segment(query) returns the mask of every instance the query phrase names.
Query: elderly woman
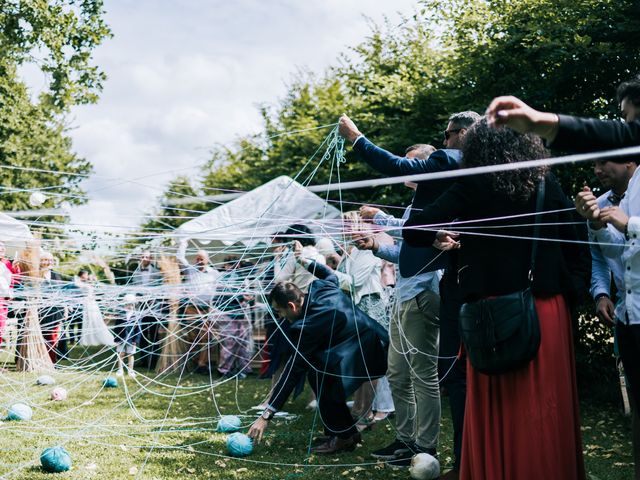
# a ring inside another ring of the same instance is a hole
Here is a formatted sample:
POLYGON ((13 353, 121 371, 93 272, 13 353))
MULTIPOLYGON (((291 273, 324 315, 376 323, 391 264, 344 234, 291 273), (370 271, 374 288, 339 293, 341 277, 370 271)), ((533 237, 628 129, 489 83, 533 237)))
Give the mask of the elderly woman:
MULTIPOLYGON (((531 168, 464 177, 435 201, 407 222, 402 237, 413 246, 432 245, 439 226, 454 221, 461 245, 457 267, 459 284, 465 303, 522 291, 530 285, 540 326, 541 338, 539 349, 532 360, 505 373, 482 374, 469 362, 467 371, 467 393, 460 479, 525 480, 552 478, 572 480, 585 478, 581 444, 576 379, 569 305, 579 288, 587 288, 590 255, 586 245, 572 242, 586 238, 586 232, 578 230, 571 202, 566 198, 554 176, 544 168, 531 168), (541 224, 535 265, 530 276, 538 184, 545 179, 544 202, 538 220, 541 224)), ((539 137, 519 134, 509 129, 490 129, 483 119, 472 127, 466 135, 463 156, 466 167, 511 163, 545 157, 546 152, 539 137)))

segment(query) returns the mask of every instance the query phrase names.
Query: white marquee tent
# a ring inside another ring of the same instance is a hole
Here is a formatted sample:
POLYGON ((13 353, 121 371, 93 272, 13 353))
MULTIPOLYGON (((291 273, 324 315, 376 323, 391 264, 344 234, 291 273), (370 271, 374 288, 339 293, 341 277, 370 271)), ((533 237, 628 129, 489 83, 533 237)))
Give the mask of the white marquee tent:
POLYGON ((269 245, 274 234, 282 231, 292 224, 306 224, 317 236, 335 236, 341 228, 339 220, 341 214, 339 210, 289 177, 281 176, 233 200, 181 225, 172 234, 177 243, 187 238, 196 248, 204 248, 215 253, 236 247, 247 248, 269 245))
POLYGON ((12 258, 17 251, 24 249, 29 241, 33 240, 33 236, 26 224, 4 213, 0 212, 0 240, 5 244, 7 257, 12 258))

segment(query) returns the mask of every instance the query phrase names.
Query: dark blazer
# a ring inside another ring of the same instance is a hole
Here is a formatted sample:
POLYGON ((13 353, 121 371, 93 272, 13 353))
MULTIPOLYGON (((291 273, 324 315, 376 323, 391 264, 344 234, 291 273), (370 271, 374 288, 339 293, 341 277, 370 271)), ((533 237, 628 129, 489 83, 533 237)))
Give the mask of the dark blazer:
MULTIPOLYGON (((461 248, 459 252, 457 276, 463 299, 469 301, 488 296, 506 294, 527 288, 531 257, 531 250, 535 215, 493 220, 492 218, 519 215, 536 212, 535 194, 526 202, 516 202, 492 190, 487 176, 474 176, 463 178, 419 214, 411 218, 404 227, 431 226, 430 230, 405 228, 403 232, 404 240, 414 245, 430 245, 433 241, 439 224, 445 224, 455 219, 460 220, 446 229, 460 231, 461 248), (479 220, 469 223, 463 221, 479 220)), ((542 296, 564 294, 571 300, 578 294, 588 290, 590 275, 590 257, 585 224, 578 218, 573 205, 564 194, 554 176, 549 173, 546 178, 546 188, 544 210, 551 212, 541 217, 540 237, 545 241, 538 241, 538 253, 533 276, 532 290, 535 295, 542 296), (586 243, 569 243, 578 240, 586 243)))
POLYGON ((315 268, 315 275, 325 278, 316 280, 311 284, 303 307, 305 311, 304 317, 292 323, 289 330, 289 337, 296 350, 289 359, 269 401, 269 405, 276 409, 280 409, 296 386, 298 382, 308 370, 313 369, 320 373, 324 372, 342 378, 343 392, 332 392, 336 401, 344 401, 363 383, 371 378, 375 379, 385 375, 387 367, 387 352, 389 341, 386 330, 354 305, 352 301, 340 290, 338 278, 328 267, 312 262, 310 272, 315 268))
POLYGON ((60 298, 61 294, 60 290, 64 285, 65 280, 62 275, 52 270, 50 280, 43 281, 41 286, 43 297, 42 305, 38 310, 41 326, 55 326, 64 319, 65 312, 64 303, 60 298))
POLYGON ((559 119, 558 133, 550 147, 568 151, 583 152, 613 149, 640 145, 640 119, 628 123, 612 120, 602 120, 562 115, 558 115, 559 119))
MULTIPOLYGON (((397 156, 377 146, 364 137, 357 141, 353 148, 356 153, 368 164, 374 169, 389 176, 397 176, 445 171, 459 169, 461 161, 461 154, 460 150, 447 149, 437 150, 426 159, 412 159, 397 156)), ((399 269, 402 276, 406 278, 411 277, 417 274, 444 268, 449 265, 449 258, 440 251, 427 244, 419 249, 404 242, 401 247, 399 259, 399 269)), ((419 182, 412 203, 413 209, 421 209, 435 200, 455 182, 449 179, 441 179, 424 182, 419 182)))

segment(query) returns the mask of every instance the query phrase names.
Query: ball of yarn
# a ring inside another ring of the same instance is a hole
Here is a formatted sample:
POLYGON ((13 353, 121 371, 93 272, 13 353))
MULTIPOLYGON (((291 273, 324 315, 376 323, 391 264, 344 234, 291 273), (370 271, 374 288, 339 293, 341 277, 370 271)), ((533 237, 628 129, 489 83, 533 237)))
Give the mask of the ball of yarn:
POLYGON ((437 479, 440 475, 440 468, 439 461, 431 455, 427 453, 419 453, 412 458, 411 465, 409 469, 411 477, 416 480, 430 480, 437 479))
POLYGON ((29 204, 34 207, 36 207, 40 206, 46 201, 47 197, 42 193, 38 191, 32 192, 29 198, 29 204))
POLYGON ((36 384, 41 385, 52 385, 56 383, 55 379, 52 377, 48 375, 42 375, 37 378, 36 383, 36 384))
POLYGON ((118 382, 116 378, 114 377, 108 377, 104 380, 103 385, 106 388, 117 388, 118 386, 118 382))
POLYGON ((67 471, 71 468, 71 458, 69 453, 61 446, 54 446, 46 449, 41 453, 40 459, 42 467, 46 472, 55 473, 67 471))
POLYGON ((31 420, 33 413, 31 407, 23 403, 15 403, 9 408, 8 413, 6 420, 25 421, 31 420))
POLYGON ((217 432, 225 433, 229 433, 238 431, 241 426, 241 422, 240 418, 234 415, 225 415, 227 416, 222 416, 217 425, 217 432))
POLYGON ((63 401, 67 399, 67 392, 65 388, 61 387, 56 387, 52 390, 51 395, 51 400, 56 401, 63 401))
POLYGON ((228 452, 231 456, 238 457, 242 457, 250 455, 252 453, 253 447, 252 439, 246 435, 242 433, 237 432, 232 434, 227 437, 227 448, 228 452))

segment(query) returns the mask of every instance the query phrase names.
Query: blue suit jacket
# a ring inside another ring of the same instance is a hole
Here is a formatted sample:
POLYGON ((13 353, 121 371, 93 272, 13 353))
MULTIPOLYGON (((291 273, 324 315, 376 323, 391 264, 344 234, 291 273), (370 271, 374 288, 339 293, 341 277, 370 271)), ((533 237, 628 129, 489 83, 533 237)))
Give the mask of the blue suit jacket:
MULTIPOLYGON (((374 169, 389 176, 399 176, 415 174, 429 173, 459 169, 461 162, 461 150, 447 149, 437 150, 426 159, 412 159, 397 156, 377 146, 363 136, 354 144, 353 149, 357 155, 374 169)), ((441 251, 433 247, 423 248, 412 247, 403 241, 399 258, 399 269, 402 276, 406 278, 419 274, 444 268, 450 265, 450 258, 448 254, 443 255, 441 251)), ((419 184, 414 196, 412 207, 417 214, 426 206, 434 201, 453 184, 455 180, 442 179, 417 183, 419 184)))
POLYGON ((387 330, 354 305, 351 299, 340 290, 338 278, 328 267, 312 262, 308 269, 320 278, 311 284, 305 299, 304 317, 291 324, 289 334, 292 344, 296 346, 296 350, 287 363, 269 401, 269 405, 278 410, 280 409, 305 373, 311 371, 321 375, 326 373, 341 379, 341 388, 326 392, 336 401, 342 402, 366 381, 384 376, 387 369, 387 353, 389 342, 387 330))

